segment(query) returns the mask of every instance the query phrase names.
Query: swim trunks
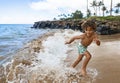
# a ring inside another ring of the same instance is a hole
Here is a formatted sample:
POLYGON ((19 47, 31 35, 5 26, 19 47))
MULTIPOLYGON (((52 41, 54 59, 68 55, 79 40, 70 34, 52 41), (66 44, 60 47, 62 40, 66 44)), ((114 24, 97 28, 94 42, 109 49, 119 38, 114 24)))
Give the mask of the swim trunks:
POLYGON ((87 49, 88 48, 84 46, 79 43, 77 46, 78 48, 78 52, 79 54, 83 54, 87 49))

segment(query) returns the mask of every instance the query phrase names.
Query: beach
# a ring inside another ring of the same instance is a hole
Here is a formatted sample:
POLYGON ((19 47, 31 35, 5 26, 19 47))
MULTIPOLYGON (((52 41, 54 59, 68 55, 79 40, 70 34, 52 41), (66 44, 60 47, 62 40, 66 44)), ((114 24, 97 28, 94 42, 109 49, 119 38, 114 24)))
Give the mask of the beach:
POLYGON ((69 45, 65 45, 65 41, 72 37, 72 36, 82 34, 81 32, 67 29, 65 30, 60 29, 58 30, 54 30, 54 32, 50 32, 46 33, 38 38, 26 44, 24 47, 14 54, 13 59, 8 62, 4 64, 0 67, 0 83, 119 83, 120 81, 119 76, 120 78, 120 59, 119 61, 120 55, 120 51, 119 53, 120 47, 120 34, 108 35, 99 35, 99 37, 101 41, 101 45, 99 46, 98 46, 94 43, 93 43, 88 47, 88 51, 91 53, 92 57, 89 63, 87 68, 87 72, 89 77, 82 77, 77 73, 79 72, 81 67, 82 61, 77 65, 78 66, 74 69, 69 66, 74 62, 78 55, 77 47, 76 46, 79 41, 80 40, 75 41, 69 45))
MULTIPOLYGON (((120 34, 114 34, 116 35, 112 35, 100 36, 100 38, 102 42, 100 47, 94 49, 95 53, 94 51, 93 57, 89 65, 89 66, 97 69, 99 73, 95 83, 119 83, 120 81, 119 79, 120 75, 120 65, 119 67, 120 63, 120 59, 119 61, 120 55, 120 51, 119 53, 120 47, 120 34)), ((92 52, 92 49, 91 50, 92 52)))

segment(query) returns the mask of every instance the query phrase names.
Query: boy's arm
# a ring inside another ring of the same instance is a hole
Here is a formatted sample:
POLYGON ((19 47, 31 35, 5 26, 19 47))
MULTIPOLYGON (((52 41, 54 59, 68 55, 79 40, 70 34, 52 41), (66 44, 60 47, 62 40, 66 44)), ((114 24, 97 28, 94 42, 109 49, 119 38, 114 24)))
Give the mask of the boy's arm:
POLYGON ((82 35, 78 35, 80 36, 75 36, 70 39, 69 41, 65 42, 65 44, 70 44, 71 43, 76 39, 81 39, 82 37, 82 35))
POLYGON ((100 45, 100 40, 98 38, 97 34, 95 34, 94 39, 94 40, 99 47, 100 45))

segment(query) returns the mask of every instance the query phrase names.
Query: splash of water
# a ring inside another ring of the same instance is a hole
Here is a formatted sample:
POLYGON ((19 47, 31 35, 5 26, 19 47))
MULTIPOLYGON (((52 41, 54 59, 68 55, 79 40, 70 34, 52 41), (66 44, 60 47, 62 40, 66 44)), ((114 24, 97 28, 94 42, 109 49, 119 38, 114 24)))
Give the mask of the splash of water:
MULTIPOLYGON (((42 46, 45 48, 33 57, 35 58, 32 60, 32 64, 28 66, 29 65, 19 64, 15 66, 13 65, 18 64, 13 62, 15 62, 14 60, 6 65, 4 65, 4 74, 7 82, 10 83, 92 83, 95 78, 97 75, 97 70, 91 68, 87 70, 88 73, 90 77, 83 77, 79 74, 77 70, 73 69, 74 68, 67 67, 64 61, 68 55, 66 53, 68 49, 69 49, 67 45, 64 44, 65 40, 65 38, 71 36, 71 34, 72 32, 72 35, 79 34, 72 31, 66 31, 63 33, 59 32, 54 34, 54 36, 51 36, 47 38, 47 39, 42 42, 42 46)), ((32 57, 32 55, 28 56, 27 54, 24 56, 32 57)), ((21 57, 23 57, 22 55, 21 57)))

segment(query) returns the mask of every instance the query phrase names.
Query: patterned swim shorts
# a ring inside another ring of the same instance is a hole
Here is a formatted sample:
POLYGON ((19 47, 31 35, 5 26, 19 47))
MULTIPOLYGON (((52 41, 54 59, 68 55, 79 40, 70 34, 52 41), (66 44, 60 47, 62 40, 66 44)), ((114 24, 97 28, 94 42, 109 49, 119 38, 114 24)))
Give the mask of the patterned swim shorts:
POLYGON ((82 45, 78 44, 77 46, 78 48, 78 52, 79 54, 83 54, 87 49, 88 48, 82 45))

